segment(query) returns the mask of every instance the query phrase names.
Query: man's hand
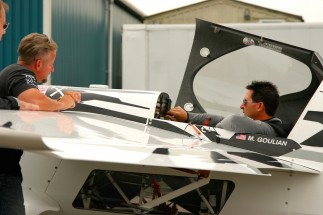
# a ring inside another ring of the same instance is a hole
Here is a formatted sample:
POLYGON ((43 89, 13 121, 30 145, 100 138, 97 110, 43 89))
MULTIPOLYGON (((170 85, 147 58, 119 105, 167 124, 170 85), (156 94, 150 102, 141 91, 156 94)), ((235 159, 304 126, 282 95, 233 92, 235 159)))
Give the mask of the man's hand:
POLYGON ((67 92, 64 92, 64 96, 67 95, 71 96, 74 100, 76 103, 82 102, 81 101, 81 96, 80 92, 69 91, 65 91, 67 92))
POLYGON ((64 106, 63 110, 71 108, 74 108, 76 105, 77 102, 78 104, 81 100, 81 94, 78 92, 70 91, 66 91, 65 93, 64 91, 64 96, 59 99, 59 102, 64 104, 64 106))
POLYGON ((167 112, 165 117, 173 121, 186 122, 188 118, 188 115, 186 111, 179 106, 178 106, 174 108, 173 108, 167 112))
POLYGON ((39 110, 39 106, 37 105, 26 102, 19 100, 20 108, 20 110, 39 110))

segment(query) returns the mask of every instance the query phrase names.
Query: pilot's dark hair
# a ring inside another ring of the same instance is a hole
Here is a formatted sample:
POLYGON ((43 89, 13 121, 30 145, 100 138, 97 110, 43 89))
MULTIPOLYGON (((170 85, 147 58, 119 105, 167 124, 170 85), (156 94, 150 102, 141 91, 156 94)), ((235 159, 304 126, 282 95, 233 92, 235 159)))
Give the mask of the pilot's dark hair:
POLYGON ((254 103, 255 102, 263 102, 265 106, 265 109, 266 113, 270 116, 274 116, 279 105, 279 93, 277 87, 277 86, 270 82, 266 81, 252 81, 252 83, 246 86, 246 89, 254 91, 251 97, 254 103))

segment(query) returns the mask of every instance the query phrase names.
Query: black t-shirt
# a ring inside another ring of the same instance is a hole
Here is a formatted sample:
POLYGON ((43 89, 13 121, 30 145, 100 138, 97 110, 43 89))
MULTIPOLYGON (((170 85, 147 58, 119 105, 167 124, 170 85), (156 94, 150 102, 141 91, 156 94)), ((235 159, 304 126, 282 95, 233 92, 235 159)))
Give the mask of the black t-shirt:
MULTIPOLYGON (((26 90, 33 88, 37 88, 37 80, 33 72, 22 66, 14 64, 5 68, 0 74, 0 97, 2 98, 10 96, 18 97, 20 93, 24 92, 26 90)), ((14 176, 17 176, 22 178, 21 169, 19 164, 22 153, 22 150, 17 150, 0 148, 0 174, 6 174, 14 176)))
POLYGON ((37 80, 35 74, 31 71, 24 67, 17 64, 12 64, 1 71, 0 76, 0 97, 4 97, 11 96, 18 97, 20 93, 21 93, 31 88, 38 88, 37 85, 37 80))

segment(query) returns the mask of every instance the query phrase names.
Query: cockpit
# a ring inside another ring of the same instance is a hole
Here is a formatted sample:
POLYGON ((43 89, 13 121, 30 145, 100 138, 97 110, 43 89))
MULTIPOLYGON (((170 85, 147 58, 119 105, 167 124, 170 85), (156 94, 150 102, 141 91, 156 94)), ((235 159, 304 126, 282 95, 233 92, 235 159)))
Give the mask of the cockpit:
POLYGON ((290 130, 296 122, 315 91, 322 80, 322 58, 315 52, 276 41, 266 38, 231 29, 201 20, 197 20, 196 32, 191 53, 182 83, 176 104, 185 107, 191 107, 189 111, 219 114, 224 116, 235 113, 237 114, 241 113, 240 106, 245 90, 245 86, 253 80, 264 80, 272 82, 277 86, 280 93, 280 103, 276 116, 282 120, 286 128, 290 130))

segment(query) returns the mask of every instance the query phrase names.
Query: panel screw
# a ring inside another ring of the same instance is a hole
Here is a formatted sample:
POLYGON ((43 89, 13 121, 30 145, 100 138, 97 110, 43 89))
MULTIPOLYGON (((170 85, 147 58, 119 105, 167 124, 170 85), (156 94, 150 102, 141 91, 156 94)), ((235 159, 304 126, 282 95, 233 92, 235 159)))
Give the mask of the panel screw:
POLYGON ((208 48, 204 47, 200 50, 200 55, 205 58, 209 56, 210 54, 210 50, 208 48))

